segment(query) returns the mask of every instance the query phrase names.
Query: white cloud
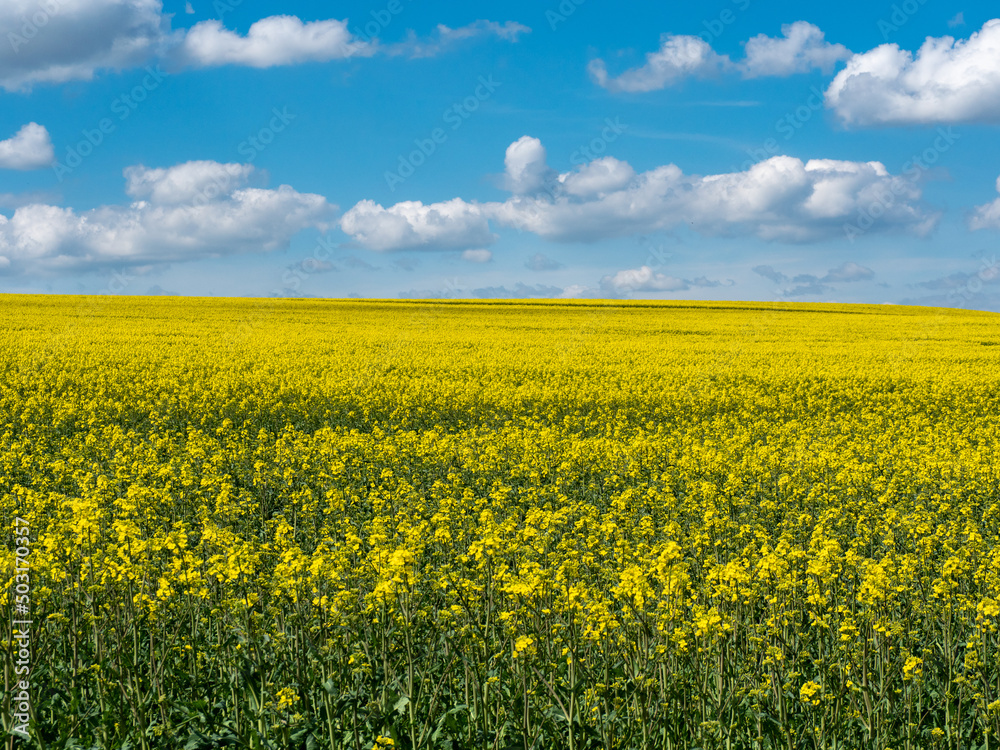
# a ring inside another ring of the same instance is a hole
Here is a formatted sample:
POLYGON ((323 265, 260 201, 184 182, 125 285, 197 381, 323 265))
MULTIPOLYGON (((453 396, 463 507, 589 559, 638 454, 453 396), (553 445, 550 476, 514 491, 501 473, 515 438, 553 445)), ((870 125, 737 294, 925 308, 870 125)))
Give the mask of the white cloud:
POLYGON ((816 25, 803 21, 782 25, 782 37, 772 38, 762 34, 748 40, 745 45, 745 59, 739 64, 746 77, 777 76, 786 76, 796 73, 805 73, 817 68, 828 74, 837 62, 849 58, 852 53, 844 45, 826 42, 824 34, 816 25))
POLYGON ((491 251, 486 249, 471 249, 463 251, 462 255, 463 259, 470 262, 481 263, 487 263, 492 261, 493 255, 491 251))
POLYGON ((54 159, 54 150, 49 133, 44 126, 32 122, 25 125, 13 136, 6 140, 0 141, 0 169, 31 170, 50 166, 54 159))
POLYGON ((601 279, 601 289, 617 294, 638 291, 680 291, 688 289, 689 285, 684 280, 653 271, 649 266, 641 266, 640 268, 623 270, 601 279))
POLYGON ((9 91, 30 89, 36 83, 59 83, 74 80, 91 80, 96 70, 129 68, 147 62, 163 41, 167 22, 162 14, 162 0, 3 0, 0 4, 0 28, 3 32, 3 42, 0 46, 0 87, 9 91))
POLYGON ((826 90, 826 102, 845 123, 861 126, 920 124, 945 124, 965 122, 1000 122, 1000 18, 986 22, 982 28, 965 40, 951 37, 927 38, 915 55, 892 44, 885 44, 851 58, 826 90))
POLYGON ((194 161, 169 168, 150 169, 140 165, 124 169, 127 195, 137 199, 147 199, 159 205, 180 205, 188 203, 201 203, 229 194, 235 189, 246 185, 250 176, 255 170, 251 164, 223 164, 212 161, 194 161))
MULTIPOLYGON (((0 48, 0 88, 10 91, 26 91, 40 83, 61 83, 74 80, 90 80, 98 70, 122 70, 148 64, 158 58, 183 67, 199 68, 226 65, 239 65, 258 68, 386 54, 425 58, 438 54, 463 40, 491 36, 513 42, 531 29, 518 23, 480 20, 458 29, 440 25, 430 37, 422 40, 412 34, 404 43, 382 46, 355 38, 347 28, 347 20, 330 19, 305 22, 290 14, 265 17, 252 25, 245 36, 225 28, 219 20, 205 20, 186 30, 170 31, 171 14, 164 14, 162 0, 1 0, 0 5, 0 30, 5 38, 0 48)), ((184 12, 193 13, 190 2, 184 12)))
POLYGON ((560 175, 559 179, 568 194, 582 198, 600 197, 608 193, 622 189, 634 179, 636 171, 626 162, 620 161, 612 157, 603 157, 581 166, 577 171, 560 175))
MULTIPOLYGON (((976 207, 970 217, 968 223, 970 228, 974 230, 989 229, 995 229, 1000 230, 1000 196, 998 198, 989 203, 982 205, 976 207)), ((996 182, 996 189, 1000 193, 1000 177, 996 182)))
POLYGON ((546 150, 539 139, 528 136, 523 136, 508 147, 505 154, 505 186, 511 192, 518 195, 535 193, 542 188, 554 173, 546 164, 546 150))
POLYGON ((876 203, 882 213, 875 227, 882 231, 894 229, 920 233, 926 233, 937 219, 920 205, 921 190, 915 182, 890 174, 881 163, 814 159, 807 162, 788 156, 775 156, 742 172, 713 175, 686 175, 673 163, 624 178, 632 170, 625 162, 598 160, 556 178, 554 194, 541 196, 517 195, 502 203, 482 204, 482 210, 499 223, 558 241, 591 241, 609 237, 643 234, 683 225, 705 235, 753 235, 766 240, 801 242, 843 235, 843 225, 876 203), (590 181, 599 164, 601 173, 616 176, 603 183, 590 181), (590 190, 579 189, 590 182, 590 190))
POLYGON ((334 208, 320 195, 298 193, 286 184, 276 189, 249 188, 230 176, 249 173, 239 165, 223 165, 210 162, 196 162, 165 169, 134 167, 126 170, 129 193, 146 198, 125 206, 105 206, 79 213, 72 209, 42 204, 19 207, 10 218, 0 214, 0 254, 10 260, 13 269, 31 272, 93 268, 111 263, 135 265, 186 260, 237 253, 269 251, 285 247, 293 235, 308 227, 326 230, 334 208), (216 190, 211 190, 205 176, 211 174, 219 180, 216 190))
POLYGON ((715 53, 707 42, 697 36, 662 34, 659 51, 647 53, 645 65, 627 71, 616 77, 609 77, 604 60, 593 59, 587 67, 592 78, 598 85, 616 92, 646 92, 661 89, 689 76, 710 74, 729 64, 728 58, 715 53))
POLYGON ((898 231, 924 235, 934 227, 939 216, 923 207, 919 183, 889 173, 881 162, 859 162, 815 159, 805 162, 789 156, 775 156, 742 172, 711 175, 686 175, 673 163, 638 174, 625 162, 605 157, 558 176, 542 185, 539 176, 549 172, 541 142, 525 135, 507 149, 507 182, 513 195, 504 202, 474 203, 459 199, 427 205, 412 200, 386 208, 369 200, 359 202, 341 219, 341 228, 363 247, 378 251, 413 249, 442 250, 480 249, 494 243, 489 221, 557 241, 588 242, 614 237, 641 235, 683 226, 706 236, 755 236, 764 240, 799 243, 844 236, 844 226, 877 209, 879 218, 869 231, 898 231))
POLYGON ((480 206, 457 198, 446 202, 426 205, 418 201, 409 201, 396 204, 387 209, 371 200, 363 200, 345 213, 340 222, 341 229, 365 248, 381 252, 401 250, 460 250, 479 249, 492 244, 496 238, 489 228, 487 217, 480 206))
POLYGON ((385 51, 391 55, 405 55, 411 58, 426 58, 438 55, 460 42, 469 39, 487 36, 495 36, 508 42, 517 42, 520 35, 532 32, 529 27, 510 21, 503 24, 486 20, 477 20, 470 24, 454 29, 442 24, 437 26, 433 35, 425 39, 420 39, 410 30, 407 41, 386 46, 385 51))
POLYGON ((375 47, 355 38, 347 28, 347 22, 334 19, 304 23, 296 16, 271 16, 258 21, 251 26, 245 37, 223 27, 219 20, 202 21, 189 30, 173 54, 179 64, 195 67, 206 67, 226 65, 242 65, 257 68, 264 68, 315 61, 326 61, 374 54, 375 47))
POLYGON ((745 42, 745 58, 735 62, 727 56, 716 53, 708 43, 698 36, 688 35, 662 34, 659 50, 646 54, 646 64, 629 70, 616 77, 609 76, 605 62, 601 59, 593 59, 587 67, 591 77, 598 85, 616 92, 646 92, 665 88, 691 76, 705 76, 728 70, 740 70, 745 77, 784 76, 819 69, 829 73, 836 63, 850 57, 851 53, 844 45, 827 43, 823 32, 816 25, 803 21, 782 25, 782 37, 769 37, 761 34, 745 42))

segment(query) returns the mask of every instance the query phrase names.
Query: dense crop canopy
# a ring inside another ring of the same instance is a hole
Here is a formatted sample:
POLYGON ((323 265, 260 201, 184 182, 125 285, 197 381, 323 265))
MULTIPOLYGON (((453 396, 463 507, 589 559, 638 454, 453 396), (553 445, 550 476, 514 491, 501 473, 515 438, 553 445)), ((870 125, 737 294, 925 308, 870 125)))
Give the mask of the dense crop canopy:
MULTIPOLYGON (((6 530, 24 518, 32 528, 33 728, 49 747, 211 748, 229 742, 272 748, 849 748, 1000 747, 1000 317, 983 313, 894 307, 663 303, 442 303, 6 297, 0 298, 0 513, 6 530)), ((12 616, 15 538, 6 531, 2 604, 12 616)), ((17 644, 6 640, 8 694, 17 644)))

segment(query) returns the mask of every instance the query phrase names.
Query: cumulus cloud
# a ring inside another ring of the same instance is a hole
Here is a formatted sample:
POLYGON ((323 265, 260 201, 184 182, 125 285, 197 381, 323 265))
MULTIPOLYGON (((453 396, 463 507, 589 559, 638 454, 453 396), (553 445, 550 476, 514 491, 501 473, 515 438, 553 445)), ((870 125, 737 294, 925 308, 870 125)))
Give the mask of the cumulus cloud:
POLYGON ((686 77, 711 75, 729 64, 728 58, 715 53, 707 42, 697 36, 664 34, 660 38, 660 48, 655 52, 647 53, 645 65, 627 71, 616 77, 609 76, 605 62, 601 59, 593 59, 587 67, 591 77, 598 85, 615 92, 646 92, 661 89, 671 85, 686 77))
POLYGON ((923 124, 949 124, 965 122, 1000 122, 1000 18, 986 22, 982 28, 965 40, 951 37, 928 38, 915 54, 901 49, 895 44, 885 44, 851 58, 826 90, 826 101, 844 123, 860 126, 923 124))
POLYGON ((162 13, 161 0, 12 0, 4 0, 0 5, 0 27, 4 32, 4 42, 0 47, 0 86, 8 91, 27 90, 37 83, 59 83, 75 80, 90 80, 96 71, 103 69, 124 69, 144 63, 158 50, 164 39, 167 22, 162 13))
POLYGON ((596 198, 624 188, 635 178, 635 170, 626 162, 620 161, 612 157, 602 157, 583 165, 576 171, 560 175, 559 180, 567 194, 581 198, 596 198))
POLYGON ((554 173, 546 164, 546 150, 538 138, 523 136, 507 148, 505 156, 505 186, 511 192, 517 195, 531 194, 541 190, 554 173))
POLYGON ((374 54, 374 46, 355 38, 347 28, 347 22, 334 19, 305 23, 295 16, 282 15, 265 18, 251 25, 245 37, 223 27, 219 20, 202 21, 190 29, 174 52, 174 59, 181 64, 194 67, 208 67, 226 65, 242 65, 257 68, 264 68, 308 62, 319 62, 374 54))
POLYGON ((532 29, 521 24, 510 21, 502 23, 481 19, 462 27, 452 28, 439 23, 431 37, 420 39, 411 30, 406 41, 386 46, 385 51, 391 55, 405 55, 411 58, 423 58, 436 56, 462 41, 479 37, 494 36, 508 42, 517 42, 520 35, 530 33, 532 29))
POLYGON ((32 204, 18 208, 11 217, 0 214, 0 256, 9 261, 8 271, 47 271, 88 269, 108 264, 133 265, 178 261, 240 253, 269 251, 286 247, 293 236, 305 228, 327 229, 335 209, 320 195, 298 193, 286 184, 274 189, 245 187, 249 172, 244 165, 223 165, 210 162, 196 162, 165 169, 149 169, 140 166, 126 169, 127 190, 140 199, 127 206, 104 206, 83 212, 47 204, 32 204), (215 190, 209 187, 208 177, 218 180, 215 190))
POLYGON ((426 205, 418 201, 409 201, 396 204, 387 209, 371 200, 361 201, 343 215, 340 223, 341 229, 365 248, 381 252, 404 250, 458 250, 481 249, 494 243, 496 237, 490 230, 487 217, 480 205, 457 199, 426 205))
POLYGON ((140 165, 129 167, 124 170, 127 195, 137 199, 146 199, 160 206, 173 206, 198 201, 205 202, 245 185, 255 170, 251 164, 223 164, 212 161, 193 161, 173 167, 150 169, 140 165))
POLYGON ((507 151, 506 184, 513 195, 505 202, 471 203, 458 198, 442 203, 403 202, 387 208, 366 199, 344 214, 340 227, 364 247, 379 251, 414 249, 443 250, 483 249, 494 242, 490 221, 557 241, 576 242, 645 234, 685 226, 706 236, 751 236, 782 242, 805 242, 844 236, 844 225, 877 203, 883 211, 873 231, 900 231, 923 235, 934 227, 939 215, 924 208, 919 183, 889 173, 882 163, 815 159, 804 162, 790 156, 775 156, 740 172, 711 175, 687 175, 673 163, 638 174, 625 162, 604 157, 550 179, 541 142, 528 136, 520 138, 507 151))
POLYGON ((770 37, 760 34, 745 42, 745 58, 734 62, 728 56, 716 53, 708 43, 698 36, 688 35, 662 34, 658 51, 647 54, 645 64, 627 71, 616 77, 609 75, 605 61, 599 58, 591 61, 588 70, 593 81, 604 88, 617 92, 646 92, 669 87, 688 77, 704 77, 724 71, 740 71, 744 77, 783 76, 808 72, 814 69, 830 72, 835 64, 850 57, 852 52, 842 45, 827 42, 821 29, 805 20, 782 26, 782 37, 770 37))
POLYGON ((31 170, 50 166, 54 159, 54 150, 49 133, 44 126, 32 122, 23 126, 15 135, 8 139, 0 141, 0 169, 25 170, 31 170))
POLYGON ((347 20, 330 19, 305 22, 293 15, 276 15, 256 21, 244 35, 225 28, 219 20, 205 20, 186 30, 170 31, 170 14, 164 14, 162 0, 3 0, 0 4, 0 30, 4 31, 5 43, 0 46, 0 87, 9 91, 27 91, 37 84, 91 79, 100 70, 121 70, 145 65, 158 58, 181 67, 200 68, 227 65, 238 65, 259 68, 370 56, 378 53, 424 57, 437 55, 463 40, 491 36, 513 42, 531 29, 515 22, 499 23, 482 19, 458 29, 440 25, 429 38, 418 38, 413 34, 403 43, 383 46, 357 38, 347 28, 347 20))
POLYGON ((605 166, 604 172, 617 177, 597 185, 604 190, 570 192, 566 186, 587 184, 595 166, 595 161, 558 177, 551 192, 544 195, 516 195, 503 203, 483 204, 482 210, 499 223, 558 241, 591 241, 610 237, 649 233, 683 225, 705 235, 735 236, 748 233, 766 240, 805 242, 843 234, 843 225, 875 202, 885 204, 885 195, 892 195, 876 227, 880 230, 898 229, 921 234, 933 227, 937 216, 923 209, 919 184, 888 172, 880 162, 859 162, 815 159, 805 162, 789 156, 775 156, 740 172, 712 175, 686 175, 674 163, 620 180, 631 168, 623 162, 605 166))
POLYGON ((849 58, 852 53, 844 45, 828 43, 821 29, 805 20, 782 26, 782 37, 768 37, 762 34, 748 40, 745 45, 745 58, 740 65, 745 77, 784 76, 819 69, 827 73, 831 72, 836 63, 849 58))
MULTIPOLYGON (((992 202, 982 205, 976 207, 970 217, 968 223, 970 228, 974 230, 989 229, 1000 229, 1000 196, 992 202)), ((1000 193, 1000 177, 996 182, 996 189, 1000 193)))

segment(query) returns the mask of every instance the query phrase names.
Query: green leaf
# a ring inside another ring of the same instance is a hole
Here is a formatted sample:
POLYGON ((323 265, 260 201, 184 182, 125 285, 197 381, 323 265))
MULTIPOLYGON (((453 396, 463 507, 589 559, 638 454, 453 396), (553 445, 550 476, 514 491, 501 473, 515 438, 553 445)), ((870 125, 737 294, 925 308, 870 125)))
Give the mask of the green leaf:
POLYGON ((409 698, 404 695, 399 698, 392 709, 402 715, 406 707, 410 702, 409 698))

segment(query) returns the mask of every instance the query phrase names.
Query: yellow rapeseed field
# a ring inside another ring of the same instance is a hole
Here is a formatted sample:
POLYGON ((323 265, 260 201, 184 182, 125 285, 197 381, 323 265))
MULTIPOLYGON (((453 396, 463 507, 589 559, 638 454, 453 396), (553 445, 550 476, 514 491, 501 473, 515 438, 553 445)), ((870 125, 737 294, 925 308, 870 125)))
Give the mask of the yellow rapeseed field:
MULTIPOLYGON (((17 580, 30 583, 30 746, 49 748, 493 748, 497 750, 567 748, 1000 748, 1000 317, 994 314, 899 307, 730 303, 286 301, 14 296, 0 296, 0 499, 4 611, 19 619, 17 580)), ((16 724, 17 666, 26 646, 4 625, 5 729, 16 724)))

